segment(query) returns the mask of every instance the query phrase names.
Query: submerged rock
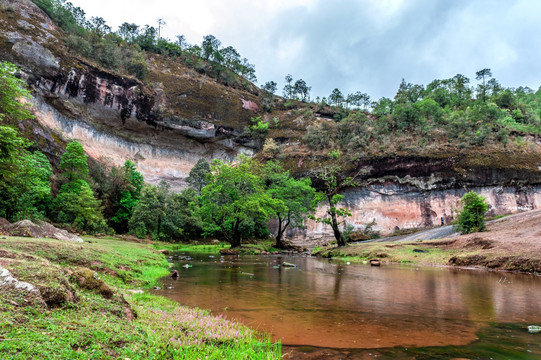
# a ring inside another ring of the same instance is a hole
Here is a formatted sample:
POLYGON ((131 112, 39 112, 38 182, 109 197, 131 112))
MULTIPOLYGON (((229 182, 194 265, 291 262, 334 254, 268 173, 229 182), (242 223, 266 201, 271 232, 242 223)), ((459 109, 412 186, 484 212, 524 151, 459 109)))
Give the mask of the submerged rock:
POLYGON ((291 263, 287 262, 283 262, 281 265, 283 266, 281 267, 285 267, 296 268, 297 266, 298 265, 291 263))
POLYGON ((531 325, 529 326, 528 327, 528 332, 533 334, 534 333, 540 333, 541 331, 541 326, 531 325))

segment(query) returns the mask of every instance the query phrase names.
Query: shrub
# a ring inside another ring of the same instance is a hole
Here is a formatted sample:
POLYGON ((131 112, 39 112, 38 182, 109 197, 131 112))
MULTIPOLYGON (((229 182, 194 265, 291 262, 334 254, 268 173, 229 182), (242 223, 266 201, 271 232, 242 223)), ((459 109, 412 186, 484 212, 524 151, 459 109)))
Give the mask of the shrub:
POLYGON ((470 191, 461 198, 461 203, 462 209, 459 213, 457 226, 459 231, 464 234, 482 231, 486 230, 484 219, 484 215, 488 209, 488 205, 486 202, 486 198, 477 194, 476 192, 470 191))

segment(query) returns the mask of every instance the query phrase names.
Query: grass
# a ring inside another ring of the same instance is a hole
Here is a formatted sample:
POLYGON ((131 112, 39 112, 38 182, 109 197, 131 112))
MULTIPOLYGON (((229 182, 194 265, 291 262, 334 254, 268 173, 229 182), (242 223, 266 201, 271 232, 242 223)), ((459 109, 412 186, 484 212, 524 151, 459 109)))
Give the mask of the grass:
POLYGON ((388 242, 374 243, 362 243, 352 244, 343 248, 319 248, 317 253, 324 257, 330 257, 349 262, 366 262, 372 259, 379 259, 385 262, 408 264, 429 265, 442 265, 447 264, 450 258, 459 254, 463 253, 463 251, 447 247, 447 242, 433 241, 421 241, 404 243, 400 242, 392 243, 388 242))
POLYGON ((169 274, 169 265, 163 255, 155 251, 151 245, 106 238, 100 239, 87 237, 82 245, 54 240, 7 237, 0 239, 0 265, 10 271, 18 280, 35 284, 42 296, 35 297, 16 289, 1 289, 0 294, 0 359, 253 359, 280 359, 281 347, 262 335, 238 323, 214 316, 203 310, 187 308, 165 298, 144 292, 136 293, 130 290, 152 288, 162 276, 169 274), (89 287, 77 277, 81 269, 92 269, 93 279, 112 290, 112 296, 105 296, 100 287, 89 287))
MULTIPOLYGON (((206 254, 218 254, 221 249, 226 249, 230 248, 230 244, 222 242, 217 244, 176 244, 161 242, 156 242, 153 247, 157 250, 167 250, 171 252, 184 252, 206 254)), ((270 252, 279 251, 279 249, 273 248, 274 242, 270 241, 261 241, 255 244, 242 244, 242 248, 239 248, 239 252, 244 255, 260 255, 263 251, 270 252)))

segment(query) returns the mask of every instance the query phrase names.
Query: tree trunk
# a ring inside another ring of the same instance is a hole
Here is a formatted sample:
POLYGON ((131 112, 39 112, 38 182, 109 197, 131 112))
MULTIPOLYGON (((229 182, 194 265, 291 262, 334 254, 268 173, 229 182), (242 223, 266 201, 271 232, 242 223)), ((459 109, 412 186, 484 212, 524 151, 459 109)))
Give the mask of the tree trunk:
POLYGON ((282 221, 280 217, 278 217, 278 229, 276 238, 276 242, 274 246, 275 248, 280 249, 284 249, 285 246, 284 245, 282 241, 283 232, 282 225, 282 221))
POLYGON ((331 213, 332 224, 331 225, 336 241, 337 239, 337 244, 339 247, 347 245, 346 244, 342 234, 339 228, 339 225, 335 213, 331 213))
POLYGON ((241 245, 241 232, 239 231, 240 221, 241 220, 237 219, 234 226, 233 227, 232 235, 230 243, 232 248, 240 247, 241 245))

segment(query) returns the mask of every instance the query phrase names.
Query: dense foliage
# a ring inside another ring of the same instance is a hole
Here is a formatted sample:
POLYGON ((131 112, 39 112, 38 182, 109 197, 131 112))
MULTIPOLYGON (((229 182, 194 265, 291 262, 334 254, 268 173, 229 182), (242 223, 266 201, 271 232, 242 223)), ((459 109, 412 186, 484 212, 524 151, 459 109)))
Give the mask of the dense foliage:
MULTIPOLYGON (((403 80, 393 100, 385 97, 371 103, 369 113, 366 101, 367 97, 362 94, 353 103, 362 105, 351 109, 349 103, 345 103, 339 90, 335 89, 329 98, 335 107, 335 122, 317 122, 308 127, 305 140, 311 149, 339 148, 348 153, 420 151, 428 146, 447 144, 461 148, 484 146, 493 143, 509 144, 512 139, 515 145, 521 146, 521 136, 541 133, 541 89, 535 92, 528 87, 504 88, 492 75, 489 68, 477 72, 477 78, 480 82, 475 88, 470 85, 470 79, 461 74, 449 79, 435 80, 426 86, 408 83, 403 80)), ((319 106, 328 106, 323 101, 319 106)))
POLYGON ((17 68, 12 64, 0 61, 0 216, 12 220, 19 220, 29 218, 44 218, 50 199, 50 178, 52 174, 51 164, 41 152, 27 150, 32 144, 22 137, 16 126, 19 122, 33 117, 27 107, 20 100, 30 98, 30 93, 26 90, 24 82, 16 77, 17 68))
POLYGON ((229 85, 248 86, 241 77, 249 81, 255 81, 255 66, 243 57, 231 46, 221 47, 221 42, 212 35, 206 35, 200 45, 191 45, 186 42, 184 35, 178 35, 174 41, 161 37, 161 27, 167 24, 160 18, 158 22, 158 28, 148 25, 142 26, 132 23, 124 22, 115 33, 100 16, 87 19, 84 10, 64 0, 32 0, 50 16, 66 33, 65 42, 68 47, 86 58, 94 60, 109 69, 123 71, 145 80, 149 72, 145 57, 145 53, 158 53, 180 62, 229 85))

